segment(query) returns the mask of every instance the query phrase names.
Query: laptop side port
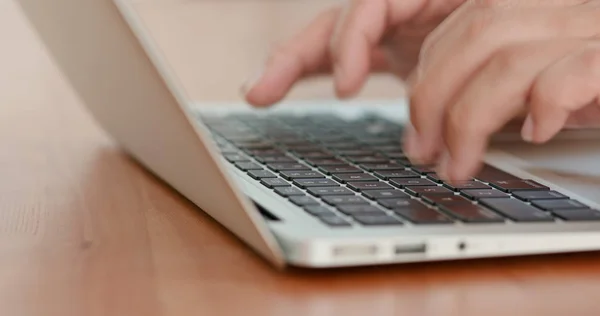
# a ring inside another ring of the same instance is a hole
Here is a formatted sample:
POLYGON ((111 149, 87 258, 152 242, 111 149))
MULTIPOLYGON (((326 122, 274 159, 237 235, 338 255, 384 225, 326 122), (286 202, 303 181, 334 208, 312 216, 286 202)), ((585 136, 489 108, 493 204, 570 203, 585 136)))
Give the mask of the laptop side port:
POLYGON ((377 247, 374 245, 341 245, 333 248, 333 253, 334 257, 341 258, 357 258, 372 257, 377 254, 377 247))
POLYGON ((394 251, 395 255, 417 254, 421 254, 425 253, 427 249, 426 244, 422 243, 424 244, 407 244, 397 245, 394 247, 394 251))

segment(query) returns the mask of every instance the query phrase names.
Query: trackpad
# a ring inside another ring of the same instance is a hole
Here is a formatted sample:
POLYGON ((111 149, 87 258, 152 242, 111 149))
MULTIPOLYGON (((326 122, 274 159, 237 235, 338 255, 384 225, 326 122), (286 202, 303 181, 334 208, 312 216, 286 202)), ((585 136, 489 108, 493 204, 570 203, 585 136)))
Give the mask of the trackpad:
POLYGON ((558 141, 545 145, 536 146, 525 144, 503 144, 495 147, 510 154, 519 160, 519 169, 527 173, 551 183, 559 187, 572 192, 584 199, 600 203, 600 142, 596 140, 568 140, 558 141))

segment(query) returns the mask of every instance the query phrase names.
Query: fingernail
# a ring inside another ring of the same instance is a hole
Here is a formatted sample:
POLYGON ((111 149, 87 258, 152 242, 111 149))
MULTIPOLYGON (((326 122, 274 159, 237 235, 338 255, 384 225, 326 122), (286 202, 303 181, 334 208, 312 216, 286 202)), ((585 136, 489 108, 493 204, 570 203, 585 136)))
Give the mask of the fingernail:
POLYGON ((440 180, 449 181, 453 180, 450 177, 449 173, 452 166, 452 159, 450 155, 446 150, 443 154, 438 167, 438 176, 442 179, 440 180))
POLYGON ((413 127, 409 127, 407 131, 406 139, 405 144, 405 149, 408 156, 410 160, 414 162, 418 162, 420 159, 419 157, 418 136, 416 132, 413 127))
POLYGON ((528 115, 526 119, 522 128, 521 135, 523 139, 527 142, 533 142, 534 124, 531 115, 528 115))
POLYGON ((259 71, 255 72, 253 76, 249 77, 244 83, 241 88, 242 94, 245 95, 254 87, 261 78, 264 72, 265 71, 261 68, 259 71))

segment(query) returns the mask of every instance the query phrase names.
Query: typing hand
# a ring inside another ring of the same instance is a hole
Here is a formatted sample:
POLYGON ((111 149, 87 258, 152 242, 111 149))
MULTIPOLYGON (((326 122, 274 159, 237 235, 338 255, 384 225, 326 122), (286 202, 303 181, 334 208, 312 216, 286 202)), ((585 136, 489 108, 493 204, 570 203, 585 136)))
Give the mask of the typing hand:
POLYGON ((528 114, 522 129, 522 137, 529 142, 542 143, 551 139, 568 123, 600 122, 600 1, 578 0, 538 1, 520 1, 498 0, 467 2, 452 14, 425 42, 411 91, 411 120, 413 127, 406 143, 406 149, 412 159, 425 163, 439 163, 440 175, 451 181, 467 179, 477 172, 491 135, 499 130, 510 120, 524 111, 528 114))
POLYGON ((246 84, 243 89, 248 102, 256 106, 269 106, 283 99, 295 83, 305 77, 330 73, 334 75, 336 94, 343 99, 359 92, 370 72, 384 72, 393 73, 403 79, 407 78, 416 65, 423 40, 442 21, 465 0, 352 0, 343 6, 336 7, 323 13, 297 35, 274 50, 259 76, 246 84))

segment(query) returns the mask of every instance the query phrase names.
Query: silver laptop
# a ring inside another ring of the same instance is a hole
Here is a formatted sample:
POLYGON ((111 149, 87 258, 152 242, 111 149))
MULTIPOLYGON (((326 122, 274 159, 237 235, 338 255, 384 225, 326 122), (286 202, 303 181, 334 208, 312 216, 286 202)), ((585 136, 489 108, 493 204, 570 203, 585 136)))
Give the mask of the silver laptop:
POLYGON ((507 132, 500 135, 487 156, 485 169, 471 181, 454 187, 441 182, 428 166, 412 165, 403 154, 399 140, 407 117, 406 108, 396 103, 324 105, 331 103, 290 104, 271 110, 256 111, 246 107, 192 107, 133 9, 125 1, 99 0, 18 0, 25 14, 63 73, 102 128, 132 157, 219 222, 276 267, 294 266, 316 268, 431 261, 600 250, 600 182, 600 137, 596 131, 568 131, 548 145, 533 147, 518 142, 518 134, 507 132))

